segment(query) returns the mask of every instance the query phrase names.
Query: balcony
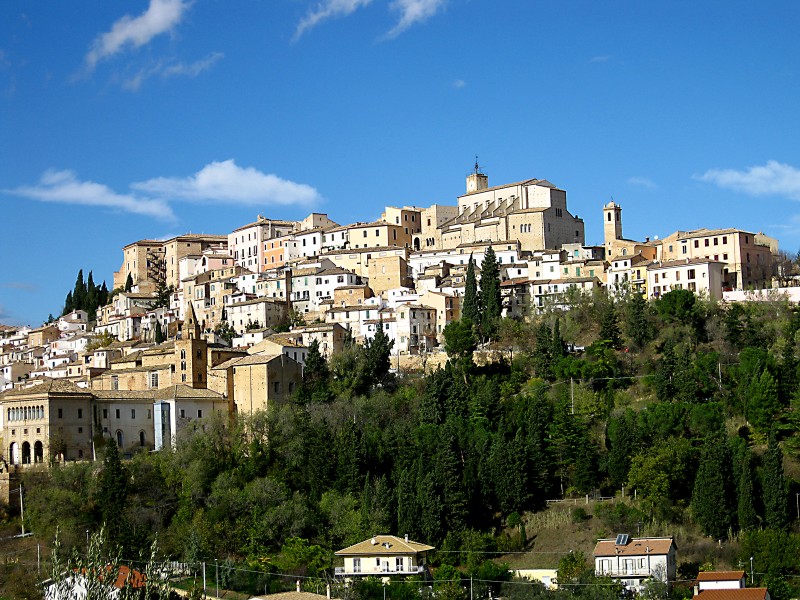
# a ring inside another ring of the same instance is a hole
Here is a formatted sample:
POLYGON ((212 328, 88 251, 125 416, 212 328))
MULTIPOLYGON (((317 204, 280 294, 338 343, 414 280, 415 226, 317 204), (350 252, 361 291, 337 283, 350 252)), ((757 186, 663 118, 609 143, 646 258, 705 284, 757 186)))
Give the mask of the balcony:
POLYGON ((412 566, 399 569, 386 567, 374 568, 370 570, 368 569, 362 569, 358 571, 347 572, 344 567, 335 567, 335 576, 363 576, 384 575, 388 576, 395 575, 413 575, 420 574, 425 572, 425 566, 412 566))

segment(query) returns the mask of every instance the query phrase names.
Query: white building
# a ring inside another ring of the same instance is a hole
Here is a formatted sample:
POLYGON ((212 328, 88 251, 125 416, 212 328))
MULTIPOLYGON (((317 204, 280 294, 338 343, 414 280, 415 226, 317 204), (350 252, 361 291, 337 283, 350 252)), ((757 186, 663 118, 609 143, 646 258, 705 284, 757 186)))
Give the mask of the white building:
POLYGON ((704 259, 683 259, 674 261, 654 262, 647 267, 648 290, 652 298, 657 298, 673 290, 686 289, 697 294, 706 295, 712 298, 721 299, 723 291, 723 269, 725 264, 719 261, 704 259))
POLYGON ((642 589, 642 585, 645 580, 652 577, 667 583, 675 581, 677 563, 676 558, 677 547, 673 538, 631 538, 626 534, 621 534, 615 539, 599 539, 594 549, 595 575, 608 577, 619 581, 628 589, 637 593, 642 589))

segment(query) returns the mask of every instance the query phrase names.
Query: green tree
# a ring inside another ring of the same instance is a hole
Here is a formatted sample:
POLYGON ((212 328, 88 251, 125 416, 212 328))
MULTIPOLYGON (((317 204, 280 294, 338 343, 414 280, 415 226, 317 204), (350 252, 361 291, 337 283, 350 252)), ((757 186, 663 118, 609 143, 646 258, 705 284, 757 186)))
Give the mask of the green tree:
POLYGON ((154 336, 154 340, 156 344, 160 344, 164 342, 165 338, 162 327, 160 321, 156 321, 156 324, 154 336))
POLYGON ((626 324, 626 333, 632 342, 634 347, 639 349, 643 348, 652 338, 653 331, 647 313, 648 303, 641 294, 636 292, 632 294, 628 303, 628 316, 626 324))
POLYGON ((613 302, 610 300, 601 307, 600 327, 599 340, 607 340, 610 344, 612 348, 617 349, 621 348, 622 344, 622 340, 619 326, 617 313, 613 302))
POLYGON ((758 527, 758 516, 755 504, 754 473, 752 462, 752 456, 750 451, 745 445, 740 451, 738 456, 739 470, 739 475, 737 485, 737 516, 739 529, 743 531, 751 531, 758 527))
POLYGON ((445 349, 449 357, 471 363, 472 359, 472 355, 477 346, 477 343, 473 331, 472 323, 469 319, 463 318, 460 320, 449 323, 445 328, 443 333, 445 338, 445 349))
POLYGON ((327 361, 321 353, 319 349, 319 343, 316 339, 310 342, 303 372, 303 383, 300 394, 301 399, 305 401, 326 402, 330 400, 330 390, 329 386, 330 372, 327 361))
POLYGON ((215 327, 214 332, 217 336, 224 340, 229 345, 231 344, 234 337, 238 334, 228 321, 224 320, 218 323, 215 327))
POLYGON ((391 365, 391 352, 394 345, 394 340, 390 339, 385 331, 382 320, 378 324, 375 334, 372 338, 368 338, 364 345, 364 356, 366 373, 370 375, 370 379, 373 384, 381 383, 386 385, 391 365))
POLYGON ((480 318, 481 314, 479 300, 477 282, 475 272, 475 265, 472 255, 470 255, 466 276, 465 288, 461 313, 462 318, 467 318, 474 324, 480 323, 480 318))
POLYGON ((124 287, 124 292, 131 292, 133 287, 133 281, 132 274, 129 272, 127 276, 126 281, 124 287))
POLYGON ((494 250, 489 246, 486 251, 481 268, 480 291, 481 319, 481 330, 484 338, 494 338, 502 311, 499 267, 494 250))
POLYGON ((765 433, 770 430, 775 417, 781 408, 778 391, 778 383, 768 370, 764 369, 759 376, 750 383, 746 407, 747 412, 746 417, 756 430, 765 433))
POLYGON ((706 438, 701 455, 693 490, 691 504, 694 517, 705 534, 717 539, 723 539, 733 524, 734 507, 732 505, 733 494, 731 458, 724 433, 720 431, 706 438))
POLYGON ((765 523, 768 527, 776 529, 784 529, 787 525, 789 520, 788 513, 788 497, 783 465, 783 453, 777 441, 774 427, 769 436, 768 447, 763 459, 762 488, 765 523))
POLYGON ((553 351, 553 343, 550 329, 547 323, 543 321, 536 327, 535 340, 535 344, 532 353, 532 361, 535 375, 543 379, 551 379, 553 374, 552 370, 553 360, 552 349, 553 351))
POLYGON ((110 542, 124 546, 127 526, 125 515, 125 511, 129 489, 128 474, 120 459, 118 448, 115 441, 111 439, 106 443, 103 467, 99 477, 99 483, 97 495, 97 506, 101 520, 105 525, 107 535, 110 542))

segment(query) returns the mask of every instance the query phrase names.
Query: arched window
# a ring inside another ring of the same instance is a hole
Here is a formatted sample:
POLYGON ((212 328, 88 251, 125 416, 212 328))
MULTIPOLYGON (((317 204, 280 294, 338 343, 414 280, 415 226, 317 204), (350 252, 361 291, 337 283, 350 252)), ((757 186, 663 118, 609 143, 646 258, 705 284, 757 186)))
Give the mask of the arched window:
POLYGON ((116 433, 116 439, 117 445, 121 450, 123 446, 123 434, 121 430, 117 430, 116 433))
POLYGON ((142 429, 139 434, 139 442, 141 447, 144 447, 146 440, 145 433, 142 429))

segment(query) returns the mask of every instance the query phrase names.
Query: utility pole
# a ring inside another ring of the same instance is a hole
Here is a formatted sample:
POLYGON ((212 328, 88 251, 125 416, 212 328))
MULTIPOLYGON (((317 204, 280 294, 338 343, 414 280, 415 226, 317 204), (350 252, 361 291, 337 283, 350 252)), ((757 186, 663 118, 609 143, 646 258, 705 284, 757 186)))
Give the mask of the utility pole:
POLYGON ((215 558, 216 576, 216 598, 219 598, 219 586, 218 567, 218 560, 219 559, 215 558))
POLYGON ((23 487, 21 482, 19 487, 20 503, 21 528, 22 537, 25 537, 24 517, 23 494, 23 487))
POLYGON ((572 377, 570 379, 571 399, 571 414, 574 415, 574 381, 572 377))

